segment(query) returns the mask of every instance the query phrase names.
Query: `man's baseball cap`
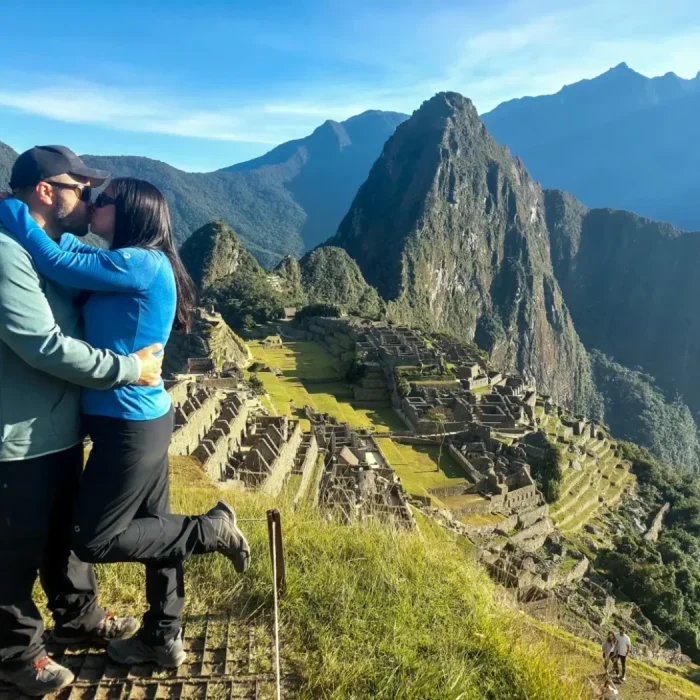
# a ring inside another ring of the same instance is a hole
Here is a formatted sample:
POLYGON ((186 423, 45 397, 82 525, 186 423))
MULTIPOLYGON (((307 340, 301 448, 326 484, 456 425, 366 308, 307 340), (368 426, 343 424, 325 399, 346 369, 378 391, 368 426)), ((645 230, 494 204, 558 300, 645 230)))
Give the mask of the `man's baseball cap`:
POLYGON ((12 169, 9 186, 13 190, 27 187, 31 187, 48 178, 62 174, 66 174, 88 178, 92 186, 100 186, 111 176, 108 172, 87 167, 81 159, 72 151, 66 147, 57 145, 49 145, 47 146, 37 146, 19 155, 12 169))

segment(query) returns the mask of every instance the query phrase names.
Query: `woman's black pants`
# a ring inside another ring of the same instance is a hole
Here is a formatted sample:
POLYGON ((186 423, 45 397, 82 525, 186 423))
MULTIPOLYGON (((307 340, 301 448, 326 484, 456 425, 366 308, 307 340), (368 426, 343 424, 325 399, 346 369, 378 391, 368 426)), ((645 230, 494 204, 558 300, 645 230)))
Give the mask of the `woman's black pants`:
POLYGON ((146 566, 146 594, 148 609, 144 616, 140 635, 147 643, 162 644, 175 637, 180 630, 184 596, 183 562, 189 555, 216 551, 216 537, 212 526, 202 517, 175 515, 170 512, 168 451, 173 429, 173 411, 160 418, 143 422, 98 416, 86 416, 86 423, 93 445, 80 484, 73 534, 73 549, 81 560, 92 563, 139 562, 146 566))

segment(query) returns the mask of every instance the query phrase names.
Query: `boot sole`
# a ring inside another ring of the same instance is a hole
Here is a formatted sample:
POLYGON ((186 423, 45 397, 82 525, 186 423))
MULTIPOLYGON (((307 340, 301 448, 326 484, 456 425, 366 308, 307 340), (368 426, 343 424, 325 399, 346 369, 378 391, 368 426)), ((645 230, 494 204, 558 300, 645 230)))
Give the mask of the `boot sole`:
POLYGON ((0 676, 0 682, 7 684, 18 690, 24 694, 33 697, 42 697, 48 694, 57 692, 71 685, 75 680, 75 676, 71 673, 71 677, 61 684, 50 687, 45 686, 40 689, 37 688, 33 689, 17 684, 6 678, 0 676))
POLYGON ((222 506, 230 516, 232 529, 234 533, 239 539, 241 543, 241 547, 234 552, 226 551, 225 555, 232 562, 237 573, 244 573, 249 569, 251 556, 249 544, 244 534, 237 526, 237 517, 235 512, 229 504, 221 500, 218 505, 222 506), (244 558, 241 562, 241 553, 244 558))
POLYGON ((106 653, 110 659, 116 663, 123 665, 136 665, 153 664, 162 668, 172 669, 177 668, 183 664, 187 658, 187 654, 183 651, 182 656, 170 663, 164 663, 155 656, 148 657, 138 656, 131 656, 121 657, 115 654, 109 646, 106 653))

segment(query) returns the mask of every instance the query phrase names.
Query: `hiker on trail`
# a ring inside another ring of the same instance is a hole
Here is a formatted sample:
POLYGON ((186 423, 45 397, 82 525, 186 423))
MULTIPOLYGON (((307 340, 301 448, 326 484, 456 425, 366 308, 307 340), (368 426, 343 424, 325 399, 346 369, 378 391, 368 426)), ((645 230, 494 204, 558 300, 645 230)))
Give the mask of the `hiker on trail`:
MULTIPOLYGON (((168 450, 173 428, 173 408, 161 379, 153 387, 120 387, 102 392, 85 390, 82 397, 82 411, 93 446, 82 476, 74 515, 73 548, 81 560, 93 563, 138 562, 146 565, 146 596, 149 608, 135 637, 111 640, 106 651, 113 660, 124 664, 154 663, 166 667, 177 667, 185 660, 180 619, 184 603, 183 561, 191 555, 219 551, 228 557, 240 573, 248 569, 250 554, 248 543, 236 524, 234 509, 222 502, 201 517, 170 514, 168 450)), ((195 296, 193 286, 176 252, 167 204, 162 194, 146 181, 124 178, 113 180, 95 202, 91 218, 91 230, 105 239, 111 248, 107 250, 82 245, 71 235, 61 237, 60 244, 50 238, 30 215, 26 206, 14 198, 0 202, 0 221, 11 230, 43 275, 64 286, 92 291, 84 306, 85 336, 91 343, 119 352, 144 343, 166 344, 173 323, 185 330, 189 329, 195 296)))
MULTIPOLYGON (((162 358, 145 342, 126 351, 99 350, 82 341, 81 303, 76 291, 68 289, 42 276, 17 238, 0 223, 0 680, 16 685, 24 694, 41 695, 58 690, 73 681, 73 673, 47 656, 43 640, 44 626, 32 594, 38 571, 55 624, 54 637, 58 641, 97 644, 129 636, 139 627, 135 618, 117 618, 105 612, 97 603, 97 581, 91 565, 81 562, 71 550, 73 508, 83 464, 80 387, 87 387, 95 394, 121 386, 150 385, 160 381, 162 358)), ((11 174, 11 186, 44 230, 47 240, 57 239, 68 229, 81 236, 88 232, 90 188, 104 183, 107 173, 89 168, 67 148, 52 146, 32 149, 18 157, 11 174)))
POLYGON ((607 673, 609 663, 613 658, 615 654, 616 641, 614 632, 609 632, 607 636, 602 645, 602 653, 604 664, 604 668, 607 673))
POLYGON ((619 675, 620 681, 624 681, 626 676, 626 661, 631 649, 631 642, 630 637, 626 634, 624 629, 621 627, 618 634, 615 635, 616 641, 614 665, 615 671, 619 675), (621 674, 618 670, 618 662, 621 667, 621 674))

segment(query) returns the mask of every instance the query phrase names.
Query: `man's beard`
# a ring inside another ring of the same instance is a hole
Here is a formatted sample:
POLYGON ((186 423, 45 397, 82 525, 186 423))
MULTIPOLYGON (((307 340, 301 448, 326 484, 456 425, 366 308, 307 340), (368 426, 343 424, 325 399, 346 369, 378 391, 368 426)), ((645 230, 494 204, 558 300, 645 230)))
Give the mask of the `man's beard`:
POLYGON ((87 235, 89 228, 89 214, 87 209, 77 205, 73 211, 69 211, 64 201, 60 198, 56 204, 55 213, 55 219, 58 230, 62 233, 71 233, 77 236, 83 236, 87 235))

